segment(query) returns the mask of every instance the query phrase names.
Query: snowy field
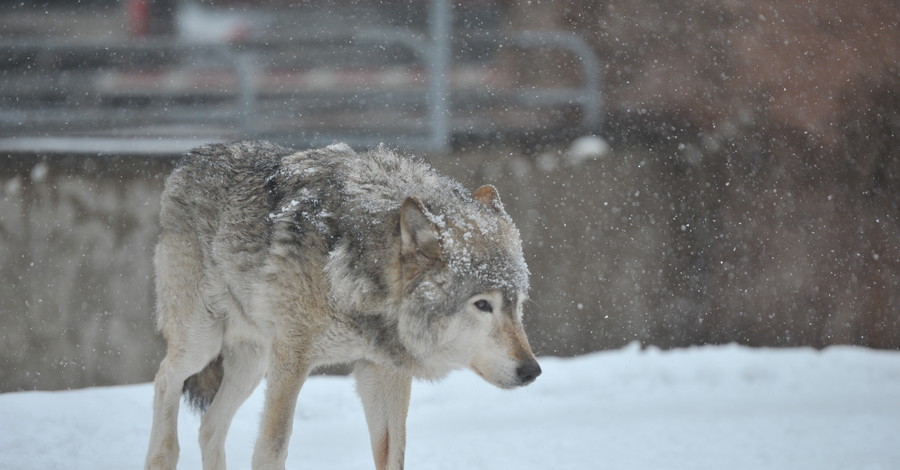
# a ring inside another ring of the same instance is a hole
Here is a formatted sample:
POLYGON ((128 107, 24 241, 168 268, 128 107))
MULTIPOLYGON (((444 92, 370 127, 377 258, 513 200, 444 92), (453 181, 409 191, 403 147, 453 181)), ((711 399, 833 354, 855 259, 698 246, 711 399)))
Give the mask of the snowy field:
MULTIPOLYGON (((820 352, 807 349, 780 350, 722 346, 660 352, 633 347, 571 359, 542 358, 544 374, 533 386, 514 391, 496 390, 469 372, 457 372, 440 384, 415 383, 410 411, 407 469, 718 469, 900 469, 900 353, 837 346, 820 352)), ((25 392, 0 395, 0 468, 21 470, 141 468, 150 424, 152 388, 147 384, 57 392, 25 392)), ((362 411, 350 379, 334 377, 311 377, 301 393, 287 468, 328 469, 373 469, 362 411)), ((231 469, 248 468, 262 399, 261 386, 237 415, 226 447, 231 469)), ((197 442, 198 417, 181 408, 181 469, 200 469, 197 442)))

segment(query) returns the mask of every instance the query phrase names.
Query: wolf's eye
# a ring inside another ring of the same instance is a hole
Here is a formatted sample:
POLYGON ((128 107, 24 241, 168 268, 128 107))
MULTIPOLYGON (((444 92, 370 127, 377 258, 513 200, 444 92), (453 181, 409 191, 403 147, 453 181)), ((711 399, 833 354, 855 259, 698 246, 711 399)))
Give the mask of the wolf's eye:
POLYGON ((482 300, 479 300, 474 303, 475 307, 482 311, 490 313, 494 310, 490 302, 486 301, 488 300, 480 299, 482 300))

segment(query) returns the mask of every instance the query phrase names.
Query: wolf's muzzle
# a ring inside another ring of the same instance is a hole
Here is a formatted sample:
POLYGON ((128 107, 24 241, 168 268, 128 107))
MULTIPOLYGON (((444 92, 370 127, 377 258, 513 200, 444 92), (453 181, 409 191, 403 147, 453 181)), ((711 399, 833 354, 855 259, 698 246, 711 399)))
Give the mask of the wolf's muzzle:
POLYGON ((540 365, 535 361, 529 361, 520 366, 516 370, 516 372, 520 385, 527 385, 534 381, 542 372, 540 365))

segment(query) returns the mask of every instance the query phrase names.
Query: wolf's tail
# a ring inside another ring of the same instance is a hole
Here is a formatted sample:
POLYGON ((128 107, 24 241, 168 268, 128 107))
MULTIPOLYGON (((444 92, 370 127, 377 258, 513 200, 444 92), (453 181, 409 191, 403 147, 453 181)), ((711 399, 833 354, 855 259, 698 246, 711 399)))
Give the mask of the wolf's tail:
POLYGON ((204 369, 185 380, 183 387, 183 392, 190 406, 195 410, 201 413, 205 412, 215 397, 222 382, 224 374, 223 363, 223 356, 220 354, 217 358, 210 362, 204 369))

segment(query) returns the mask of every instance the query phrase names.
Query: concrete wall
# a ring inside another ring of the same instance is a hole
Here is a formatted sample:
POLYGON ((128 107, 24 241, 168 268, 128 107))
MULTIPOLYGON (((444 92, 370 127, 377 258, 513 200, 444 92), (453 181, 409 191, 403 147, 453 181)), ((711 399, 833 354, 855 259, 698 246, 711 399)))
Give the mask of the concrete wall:
MULTIPOLYGON (((526 326, 538 354, 568 355, 620 346, 632 341, 668 347, 734 341, 755 345, 784 346, 846 343, 891 348, 900 348, 900 229, 896 194, 862 194, 850 183, 788 184, 784 180, 786 162, 772 161, 748 180, 747 162, 709 148, 656 153, 640 148, 620 148, 601 158, 573 165, 561 149, 549 147, 529 155, 508 147, 468 151, 429 159, 435 166, 471 187, 493 182, 523 235, 525 254, 531 268, 533 291, 526 312, 526 326)), ((0 155, 0 391, 67 388, 151 380, 164 346, 154 329, 151 258, 156 237, 159 194, 173 159, 155 157, 53 157, 0 155)))
POLYGON ((151 258, 158 230, 157 220, 162 178, 170 164, 166 161, 80 157, 46 158, 30 156, 0 156, 0 311, 0 390, 77 388, 91 385, 139 382, 150 379, 161 356, 163 341, 154 334, 151 258))

